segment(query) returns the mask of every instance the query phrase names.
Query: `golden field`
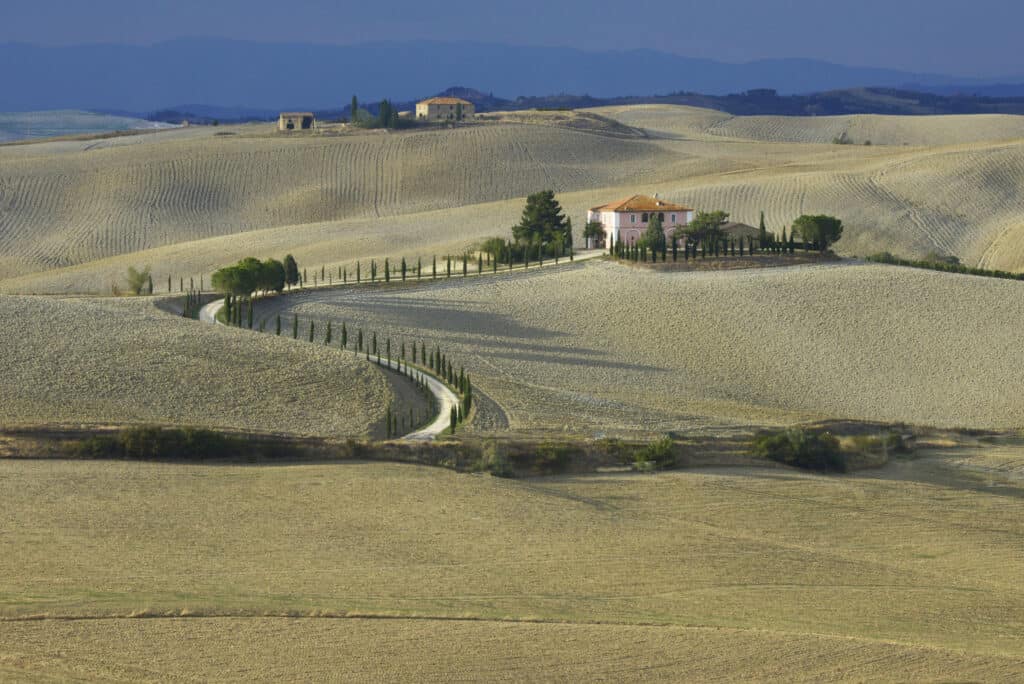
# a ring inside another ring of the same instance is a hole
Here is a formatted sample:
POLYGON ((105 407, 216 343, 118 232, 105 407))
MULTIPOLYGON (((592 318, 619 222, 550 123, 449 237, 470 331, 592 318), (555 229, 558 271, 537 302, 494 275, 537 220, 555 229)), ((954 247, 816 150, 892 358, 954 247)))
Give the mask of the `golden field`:
MULTIPOLYGON (((1024 429, 1024 371, 1017 358, 1024 326, 1024 283, 846 261, 797 267, 687 272, 633 267, 603 259, 487 277, 290 293, 258 304, 268 331, 282 313, 284 337, 200 324, 169 314, 170 299, 104 297, 130 266, 152 265, 157 293, 246 256, 294 256, 310 273, 376 260, 458 253, 493 235, 508 235, 528 192, 554 188, 580 234, 586 208, 635 193, 653 193, 755 224, 762 209, 773 231, 802 213, 834 213, 846 223, 840 254, 947 252, 988 268, 1024 269, 1024 130, 1019 117, 740 117, 682 107, 640 106, 587 112, 510 114, 453 130, 276 136, 265 125, 180 129, 151 135, 0 146, 0 426, 159 423, 344 439, 381 436, 385 407, 411 400, 408 385, 352 354, 322 344, 326 321, 400 340, 438 344, 474 381, 477 412, 463 430, 470 439, 730 436, 735 443, 754 428, 837 419, 1008 431, 1024 429), (290 340, 290 316, 302 319, 299 341, 290 340), (872 146, 830 144, 841 133, 872 146), (308 321, 317 320, 317 342, 305 342, 308 321)), ((639 475, 622 472, 515 480, 386 463, 172 464, 0 459, 0 680, 337 679, 358 680, 1018 680, 1024 677, 1024 539, 1021 444, 982 438, 969 449, 937 443, 879 470, 827 478, 778 467, 704 469, 639 475)))
POLYGON ((222 679, 385 678, 533 679, 626 678, 1013 680, 1024 674, 1021 640, 1024 505, 1017 480, 994 486, 932 482, 931 473, 950 473, 941 457, 927 456, 906 466, 860 476, 824 477, 770 469, 721 469, 644 476, 621 474, 512 481, 413 466, 378 464, 353 465, 212 466, 37 461, 0 463, 0 495, 7 519, 0 541, 0 673, 6 678, 222 679))
POLYGON ((382 435, 384 408, 406 392, 404 381, 387 375, 351 355, 318 345, 302 344, 289 340, 185 320, 157 309, 146 299, 61 299, 34 297, 0 297, 0 315, 6 323, 0 330, 0 343, 6 351, 0 364, 6 381, 0 384, 0 426, 150 423, 187 425, 238 430, 340 437, 382 435))
POLYGON ((0 290, 10 292, 104 292, 129 264, 153 264, 157 278, 199 276, 248 254, 279 255, 290 250, 305 264, 351 265, 356 259, 424 256, 462 250, 516 222, 524 195, 542 188, 555 188, 579 232, 588 207, 642 191, 705 209, 725 208, 736 219, 754 224, 764 209, 770 229, 778 231, 801 213, 829 213, 842 217, 848 227, 839 252, 859 255, 888 249, 912 257, 934 251, 957 254, 968 263, 1008 269, 1023 268, 1020 180, 1024 174, 1024 127, 1021 117, 731 117, 720 112, 667 105, 598 109, 578 116, 521 114, 459 129, 282 137, 263 125, 184 130, 106 140, 0 146, 0 290), (841 132, 874 145, 834 145, 826 142, 841 132))
POLYGON ((839 418, 936 426, 1011 429, 1024 425, 1024 370, 1010 360, 1024 330, 1024 283, 871 264, 833 264, 743 271, 663 272, 603 260, 549 269, 387 288, 355 288, 298 293, 265 303, 262 315, 328 320, 379 332, 393 339, 437 344, 471 375, 476 386, 503 409, 508 427, 517 432, 584 435, 705 430, 839 418))

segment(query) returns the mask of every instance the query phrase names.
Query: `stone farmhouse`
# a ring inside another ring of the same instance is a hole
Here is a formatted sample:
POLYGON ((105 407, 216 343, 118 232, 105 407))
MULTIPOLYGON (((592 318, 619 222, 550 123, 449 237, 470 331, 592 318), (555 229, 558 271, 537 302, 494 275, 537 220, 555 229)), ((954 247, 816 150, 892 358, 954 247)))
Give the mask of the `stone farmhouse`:
MULTIPOLYGON (((601 223, 607 236, 616 244, 623 240, 627 244, 634 244, 643 236, 651 219, 656 215, 660 216, 666 237, 670 242, 674 229, 685 226, 694 218, 694 210, 687 206, 666 201, 655 196, 635 195, 626 199, 593 208, 588 211, 587 221, 601 223)), ((596 244, 592 247, 602 247, 596 244)))
POLYGON ((473 117, 475 113, 475 107, 473 103, 459 98, 447 97, 434 97, 416 103, 416 120, 437 122, 456 121, 473 117))
POLYGON ((313 113, 309 112, 284 112, 280 114, 278 122, 278 131, 285 132, 296 130, 310 130, 314 128, 315 120, 313 113))

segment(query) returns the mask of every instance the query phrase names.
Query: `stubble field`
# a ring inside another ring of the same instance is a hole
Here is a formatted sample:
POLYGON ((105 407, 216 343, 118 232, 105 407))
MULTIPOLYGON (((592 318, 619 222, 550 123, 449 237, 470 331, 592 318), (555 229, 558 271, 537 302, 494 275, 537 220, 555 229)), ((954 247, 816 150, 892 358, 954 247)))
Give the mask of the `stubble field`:
POLYGON ((0 611, 4 636, 0 672, 11 677, 275 679, 280 677, 522 679, 630 678, 947 679, 1012 680, 1024 672, 1021 644, 1022 502, 1015 489, 972 489, 872 476, 831 478, 765 470, 704 471, 647 476, 616 475, 512 481, 419 467, 382 464, 200 467, 132 463, 0 462, 0 492, 8 520, 0 540, 0 611))
POLYGON ((593 435, 625 433, 655 434, 675 430, 704 430, 838 418, 952 427, 1016 428, 1024 423, 1024 372, 1011 361, 1024 325, 1024 283, 876 265, 828 265, 718 272, 658 272, 599 260, 551 270, 388 288, 368 288, 300 293, 268 303, 262 315, 341 322, 402 340, 438 344, 458 365, 465 365, 476 386, 503 408, 511 430, 518 432, 593 435))
POLYGON ((609 119, 604 127, 536 115, 449 130, 283 137, 258 124, 211 131, 194 129, 90 143, 49 143, 0 149, 0 289, 7 292, 104 292, 129 264, 152 264, 160 278, 198 276, 251 253, 271 255, 289 251, 316 265, 352 265, 356 259, 442 254, 467 249, 485 237, 505 233, 518 216, 523 196, 544 187, 556 190, 580 234, 587 208, 643 191, 703 209, 725 209, 741 222, 756 223, 761 209, 776 232, 802 213, 829 213, 843 217, 848 230, 838 250, 849 255, 889 250, 916 257, 933 251, 957 254, 968 263, 1011 269, 1024 267, 1024 205, 1018 190, 1024 174, 1024 128, 1019 117, 857 117, 839 118, 733 117, 717 112, 665 105, 599 109, 585 115, 609 119), (873 139, 875 145, 835 145, 825 142, 839 129, 873 139))
POLYGON ((147 300, 58 299, 25 297, 0 297, 0 315, 6 323, 0 330, 0 344, 6 350, 0 362, 4 382, 0 384, 0 426, 151 423, 339 437, 359 437, 382 433, 384 407, 396 400, 395 381, 363 360, 322 347, 182 319, 158 310, 147 300))

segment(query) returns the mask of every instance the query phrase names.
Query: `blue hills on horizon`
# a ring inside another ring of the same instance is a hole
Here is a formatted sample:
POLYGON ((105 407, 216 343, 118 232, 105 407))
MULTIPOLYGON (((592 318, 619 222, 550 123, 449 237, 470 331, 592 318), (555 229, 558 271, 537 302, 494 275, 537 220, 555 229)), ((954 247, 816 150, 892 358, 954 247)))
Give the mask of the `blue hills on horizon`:
POLYGON ((968 81, 938 74, 921 74, 889 69, 853 67, 806 59, 775 59, 736 64, 647 50, 590 52, 573 48, 508 46, 475 42, 419 42, 334 45, 254 42, 196 37, 143 46, 101 44, 64 47, 47 47, 18 43, 0 43, 0 61, 5 67, 4 88, 0 89, 0 111, 72 109, 129 112, 151 112, 192 101, 213 110, 263 112, 289 108, 342 110, 355 93, 365 102, 387 97, 401 102, 440 92, 454 83, 476 84, 505 99, 548 93, 569 93, 604 98, 685 92, 721 95, 770 88, 783 95, 837 90, 867 86, 921 90, 938 93, 995 90, 1002 96, 1024 96, 1024 88, 1001 79, 968 81))

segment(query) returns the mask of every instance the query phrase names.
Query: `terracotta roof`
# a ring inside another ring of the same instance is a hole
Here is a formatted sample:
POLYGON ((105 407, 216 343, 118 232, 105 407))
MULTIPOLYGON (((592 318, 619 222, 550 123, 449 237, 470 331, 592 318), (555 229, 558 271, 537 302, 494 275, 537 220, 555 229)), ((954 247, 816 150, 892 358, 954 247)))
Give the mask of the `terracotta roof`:
POLYGON ((597 207, 592 208, 591 211, 609 211, 619 213, 625 212, 682 211, 693 211, 691 207, 644 195, 635 195, 626 199, 597 207))
POLYGON ((446 105, 455 105, 459 104, 466 105, 472 105, 471 102, 459 98, 447 97, 434 97, 418 102, 421 105, 437 104, 446 105))

